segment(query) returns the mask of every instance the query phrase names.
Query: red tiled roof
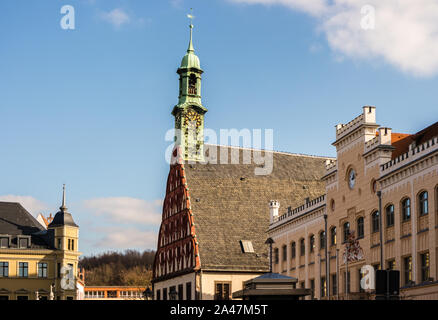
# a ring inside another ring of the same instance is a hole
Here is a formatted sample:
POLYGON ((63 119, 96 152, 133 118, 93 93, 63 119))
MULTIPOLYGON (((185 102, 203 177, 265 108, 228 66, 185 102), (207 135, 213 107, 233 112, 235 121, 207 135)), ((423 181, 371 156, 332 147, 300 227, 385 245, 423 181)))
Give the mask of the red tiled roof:
POLYGON ((437 122, 414 134, 408 134, 392 133, 391 140, 392 138, 392 144, 395 148, 392 154, 392 160, 400 155, 409 151, 409 146, 413 141, 417 146, 433 138, 434 137, 438 136, 438 122, 437 122))

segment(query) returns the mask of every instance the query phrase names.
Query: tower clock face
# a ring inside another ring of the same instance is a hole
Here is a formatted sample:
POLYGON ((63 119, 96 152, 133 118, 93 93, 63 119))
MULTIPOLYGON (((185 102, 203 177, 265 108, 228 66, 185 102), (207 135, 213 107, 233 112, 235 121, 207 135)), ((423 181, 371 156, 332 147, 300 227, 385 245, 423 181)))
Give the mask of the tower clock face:
POLYGON ((356 173, 354 169, 350 169, 348 176, 348 181, 350 189, 353 189, 355 185, 356 179, 356 173))
POLYGON ((184 124, 187 125, 193 125, 193 123, 196 127, 200 127, 202 123, 202 121, 201 117, 198 113, 193 110, 189 110, 186 114, 184 120, 184 124))

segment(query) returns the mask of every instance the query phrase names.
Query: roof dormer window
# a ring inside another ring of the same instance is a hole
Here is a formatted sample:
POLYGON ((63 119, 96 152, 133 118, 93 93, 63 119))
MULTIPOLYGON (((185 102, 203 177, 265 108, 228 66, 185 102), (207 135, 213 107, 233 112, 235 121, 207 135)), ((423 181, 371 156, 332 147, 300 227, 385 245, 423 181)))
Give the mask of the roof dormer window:
POLYGON ((254 249, 251 241, 247 240, 242 240, 240 241, 243 253, 254 253, 254 249))
POLYGON ((18 247, 21 249, 25 249, 30 247, 30 237, 18 237, 18 247))
POLYGON ((10 238, 7 236, 0 236, 0 248, 9 248, 10 242, 10 238))

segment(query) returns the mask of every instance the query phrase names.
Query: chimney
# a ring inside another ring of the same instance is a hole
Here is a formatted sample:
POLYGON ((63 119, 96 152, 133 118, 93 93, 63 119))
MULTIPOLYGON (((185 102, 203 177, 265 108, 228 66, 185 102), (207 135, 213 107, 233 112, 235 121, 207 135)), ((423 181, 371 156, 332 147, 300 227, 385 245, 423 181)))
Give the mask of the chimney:
POLYGON ((273 223, 277 220, 279 213, 279 209, 280 205, 279 201, 275 200, 271 200, 270 203, 270 221, 271 225, 273 223))
POLYGON ((376 123, 376 107, 374 106, 364 106, 363 109, 364 121, 365 123, 374 124, 376 123))
POLYGON ((392 129, 390 128, 385 127, 381 127, 377 130, 379 130, 379 136, 380 144, 389 145, 391 145, 391 137, 392 129))

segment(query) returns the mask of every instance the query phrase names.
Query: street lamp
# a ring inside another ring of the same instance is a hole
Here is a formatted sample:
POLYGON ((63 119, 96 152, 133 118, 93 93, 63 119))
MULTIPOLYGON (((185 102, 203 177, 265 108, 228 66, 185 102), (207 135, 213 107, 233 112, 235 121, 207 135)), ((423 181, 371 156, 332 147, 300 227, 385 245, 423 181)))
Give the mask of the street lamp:
POLYGON ((169 294, 170 300, 178 300, 176 299, 177 297, 177 292, 175 287, 171 287, 170 292, 169 290, 169 294))
POLYGON ((145 291, 144 290, 143 294, 145 298, 145 300, 152 300, 153 291, 152 293, 152 291, 148 286, 145 291))

